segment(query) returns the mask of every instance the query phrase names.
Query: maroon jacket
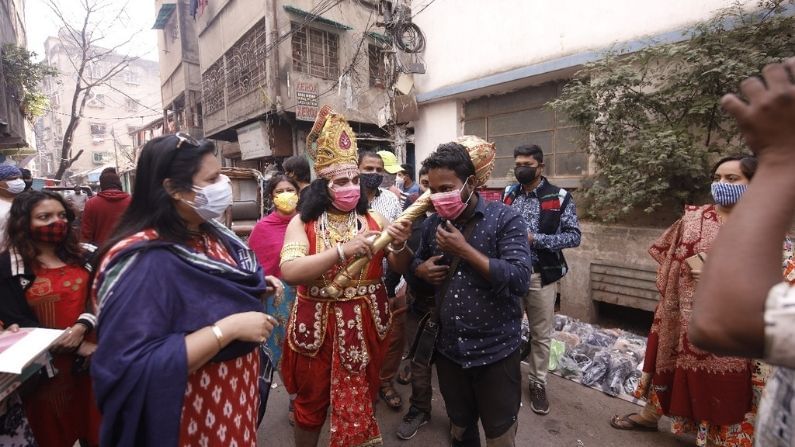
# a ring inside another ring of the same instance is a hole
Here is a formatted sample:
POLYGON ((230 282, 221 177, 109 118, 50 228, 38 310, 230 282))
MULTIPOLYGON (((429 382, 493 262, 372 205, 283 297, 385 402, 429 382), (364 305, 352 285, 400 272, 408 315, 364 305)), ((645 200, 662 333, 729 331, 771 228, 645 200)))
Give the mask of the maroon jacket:
POLYGON ((128 193, 114 189, 102 191, 86 202, 84 211, 82 216, 81 229, 82 240, 98 246, 101 246, 111 235, 122 215, 130 204, 131 197, 128 193))

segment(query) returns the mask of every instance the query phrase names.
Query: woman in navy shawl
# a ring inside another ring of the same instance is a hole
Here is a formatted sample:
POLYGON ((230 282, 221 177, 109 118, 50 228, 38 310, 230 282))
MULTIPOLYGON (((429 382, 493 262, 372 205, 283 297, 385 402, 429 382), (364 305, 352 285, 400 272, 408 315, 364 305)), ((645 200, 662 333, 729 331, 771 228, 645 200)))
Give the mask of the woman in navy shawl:
POLYGON ((99 313, 97 350, 93 357, 91 371, 99 406, 102 413, 101 444, 109 446, 256 445, 260 361, 258 345, 268 339, 276 319, 264 313, 263 297, 266 292, 266 279, 253 254, 234 234, 213 220, 231 203, 231 185, 221 173, 212 142, 197 142, 184 134, 156 137, 144 146, 138 161, 133 199, 113 237, 102 251, 92 293, 99 313))

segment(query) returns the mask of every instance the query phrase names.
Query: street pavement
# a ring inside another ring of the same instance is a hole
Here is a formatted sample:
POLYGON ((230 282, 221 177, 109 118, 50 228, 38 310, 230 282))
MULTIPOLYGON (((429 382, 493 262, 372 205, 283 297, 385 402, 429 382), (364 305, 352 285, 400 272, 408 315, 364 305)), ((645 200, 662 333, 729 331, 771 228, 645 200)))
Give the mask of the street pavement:
MULTIPOLYGON (((523 388, 523 400, 519 415, 519 426, 516 445, 523 447, 600 447, 681 446, 694 445, 693 440, 674 436, 669 432, 670 422, 664 418, 660 425, 660 433, 615 431, 609 425, 609 418, 615 414, 624 414, 640 410, 639 406, 607 395, 603 393, 549 374, 548 395, 551 402, 551 413, 544 417, 531 412, 525 373, 523 388)), ((411 387, 396 384, 396 388, 404 398, 404 409, 400 412, 391 411, 381 400, 376 407, 376 414, 386 447, 404 447, 416 445, 426 447, 449 446, 448 433, 449 425, 442 398, 438 391, 438 386, 434 383, 432 420, 410 441, 401 441, 394 434, 406 409, 411 387)), ((280 381, 276 388, 271 390, 265 420, 258 433, 258 446, 293 446, 292 428, 287 420, 288 396, 280 381)), ((320 446, 326 446, 328 441, 328 423, 321 434, 320 446)))

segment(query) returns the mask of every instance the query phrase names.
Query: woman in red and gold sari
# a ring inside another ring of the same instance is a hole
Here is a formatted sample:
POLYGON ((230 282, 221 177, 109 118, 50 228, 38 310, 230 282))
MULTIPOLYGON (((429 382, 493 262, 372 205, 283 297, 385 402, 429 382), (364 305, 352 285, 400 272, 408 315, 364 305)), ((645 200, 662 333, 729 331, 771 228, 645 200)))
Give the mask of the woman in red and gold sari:
POLYGON ((382 442, 372 405, 378 394, 379 374, 391 321, 388 299, 381 279, 383 252, 373 252, 373 238, 385 228, 394 239, 387 249, 387 260, 395 271, 404 271, 411 258, 405 243, 410 233, 410 226, 402 222, 388 226, 384 217, 368 208, 366 197, 360 192, 355 136, 343 117, 323 107, 307 140, 307 149, 315 160, 315 169, 319 178, 311 184, 300 214, 288 225, 281 257, 281 270, 285 282, 297 285, 297 298, 289 320, 281 368, 284 384, 290 394, 295 396, 295 438, 297 446, 315 446, 330 405, 331 409, 330 445, 343 447, 378 445, 382 442), (350 261, 358 256, 367 256, 371 261, 337 299, 323 291, 350 261))
POLYGON ((648 340, 642 378, 635 396, 646 399, 647 403, 641 412, 613 418, 610 424, 616 429, 657 431, 657 422, 663 414, 671 417, 673 433, 695 433, 698 446, 720 446, 753 447, 753 431, 758 402, 770 371, 768 366, 760 362, 743 358, 718 356, 699 349, 690 343, 687 336, 696 285, 701 272, 695 257, 705 258, 718 232, 755 173, 757 162, 753 156, 723 158, 713 168, 712 194, 716 205, 687 206, 683 217, 668 229, 651 247, 650 254, 658 262, 657 287, 661 294, 648 340))

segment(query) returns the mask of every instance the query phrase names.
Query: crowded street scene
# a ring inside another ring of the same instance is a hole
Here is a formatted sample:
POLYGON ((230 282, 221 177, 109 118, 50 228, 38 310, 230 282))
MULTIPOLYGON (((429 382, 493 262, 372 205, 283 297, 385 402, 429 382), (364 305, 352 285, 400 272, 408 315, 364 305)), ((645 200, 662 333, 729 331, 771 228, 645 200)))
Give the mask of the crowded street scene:
POLYGON ((617 447, 643 446, 795 447, 795 26, 795 0, 611 1, 339 0, 0 0, 0 447, 484 446, 617 447))

